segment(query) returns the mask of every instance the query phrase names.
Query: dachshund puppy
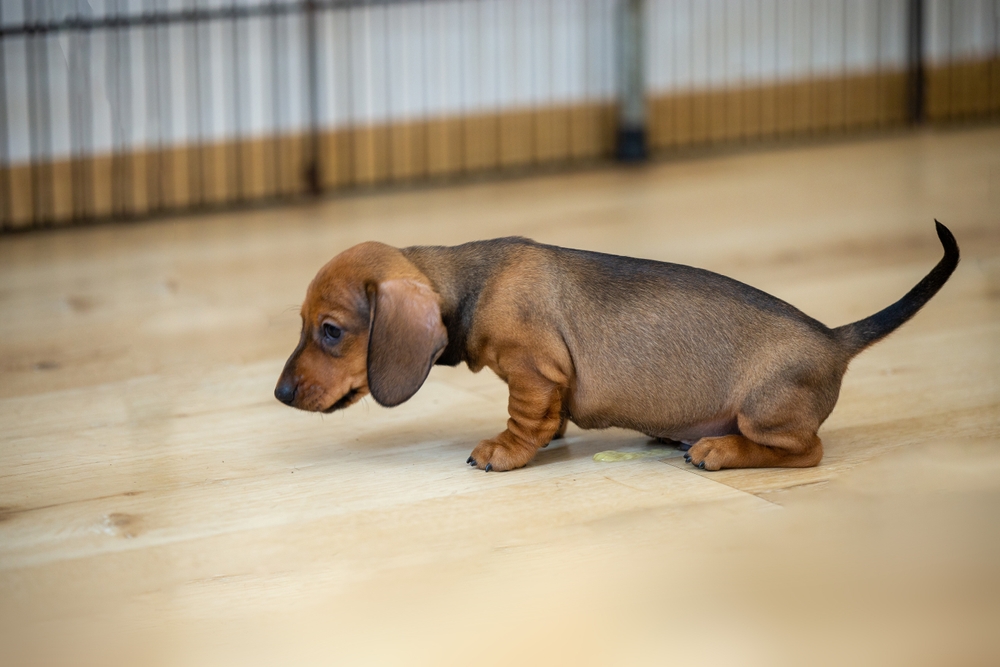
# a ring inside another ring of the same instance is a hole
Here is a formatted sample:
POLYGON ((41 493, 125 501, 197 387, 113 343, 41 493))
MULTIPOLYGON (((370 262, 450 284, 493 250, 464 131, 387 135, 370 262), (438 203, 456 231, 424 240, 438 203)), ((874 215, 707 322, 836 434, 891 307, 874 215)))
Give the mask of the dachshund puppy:
POLYGON ((341 253, 322 268, 309 286, 301 312, 302 334, 278 381, 274 395, 284 404, 308 411, 330 412, 350 406, 369 392, 380 405, 395 406, 410 398, 425 380, 433 364, 456 365, 464 361, 474 373, 487 366, 509 385, 509 419, 505 431, 477 445, 467 462, 481 469, 503 471, 525 466, 542 446, 563 435, 568 420, 585 429, 621 427, 691 445, 685 458, 702 469, 816 466, 823 455, 817 431, 836 405, 843 376, 851 358, 910 319, 944 284, 959 262, 959 246, 946 226, 936 223, 945 257, 900 301, 858 322, 831 329, 778 298, 721 275, 687 266, 549 246, 516 237, 468 243, 454 247, 414 247, 398 249, 376 242, 362 243, 341 253))

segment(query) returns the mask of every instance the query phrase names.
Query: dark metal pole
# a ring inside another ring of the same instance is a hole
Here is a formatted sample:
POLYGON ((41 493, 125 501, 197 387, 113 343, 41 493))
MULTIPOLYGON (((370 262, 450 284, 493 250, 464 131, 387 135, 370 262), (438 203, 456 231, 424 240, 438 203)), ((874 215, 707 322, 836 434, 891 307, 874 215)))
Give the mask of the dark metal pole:
POLYGON ((908 48, 907 52, 908 74, 908 119, 911 124, 919 124, 925 120, 925 79, 923 49, 924 33, 923 21, 924 17, 924 0, 908 0, 908 48))
POLYGON ((309 147, 310 153, 306 176, 307 185, 313 196, 321 193, 322 187, 320 175, 321 144, 320 127, 318 64, 319 55, 317 33, 317 9, 315 0, 306 0, 307 56, 308 80, 307 78, 309 110, 309 147))
POLYGON ((645 95, 643 75, 643 34, 642 30, 643 8, 643 0, 621 0, 618 12, 619 16, 618 47, 620 76, 619 81, 620 88, 619 97, 620 108, 617 150, 619 160, 630 162, 641 161, 647 157, 645 95))
MULTIPOLYGON (((8 149, 8 122, 7 115, 8 97, 6 77, 5 44, 0 39, 0 229, 10 223, 12 215, 10 199, 11 191, 9 180, 9 169, 11 162, 8 149)), ((3 17, 2 6, 0 6, 0 23, 3 17)))

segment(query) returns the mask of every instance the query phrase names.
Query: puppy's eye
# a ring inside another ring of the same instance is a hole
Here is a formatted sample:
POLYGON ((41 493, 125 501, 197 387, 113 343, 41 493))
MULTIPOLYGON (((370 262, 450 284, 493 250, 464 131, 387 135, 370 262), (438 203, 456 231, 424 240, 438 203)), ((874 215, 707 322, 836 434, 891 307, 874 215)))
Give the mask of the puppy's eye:
POLYGON ((342 331, 339 327, 329 322, 325 322, 322 326, 323 337, 329 342, 334 342, 340 339, 342 331))

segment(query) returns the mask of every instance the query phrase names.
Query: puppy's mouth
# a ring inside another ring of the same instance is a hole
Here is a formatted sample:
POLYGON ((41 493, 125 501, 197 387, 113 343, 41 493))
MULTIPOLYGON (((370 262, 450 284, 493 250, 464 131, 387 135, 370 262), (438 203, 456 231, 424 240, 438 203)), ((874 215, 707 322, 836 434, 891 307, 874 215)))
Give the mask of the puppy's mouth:
POLYGON ((351 388, 348 392, 330 406, 322 411, 323 413, 328 414, 341 409, 348 407, 361 391, 357 388, 351 388))

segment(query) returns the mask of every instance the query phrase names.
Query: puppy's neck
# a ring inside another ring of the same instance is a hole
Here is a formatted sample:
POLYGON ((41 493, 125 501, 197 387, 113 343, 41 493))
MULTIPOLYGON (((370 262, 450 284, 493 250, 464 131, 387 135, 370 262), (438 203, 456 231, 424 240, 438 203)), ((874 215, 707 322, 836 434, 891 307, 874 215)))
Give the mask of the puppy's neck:
POLYGON ((448 334, 448 344, 436 364, 454 366, 464 361, 472 368, 479 368, 476 352, 469 345, 469 336, 473 326, 481 294, 493 275, 501 268, 511 246, 531 242, 526 239, 512 238, 468 243, 455 247, 433 246, 417 246, 400 249, 402 253, 427 276, 433 288, 440 294, 442 319, 448 334))

